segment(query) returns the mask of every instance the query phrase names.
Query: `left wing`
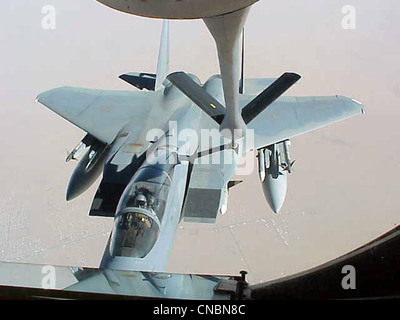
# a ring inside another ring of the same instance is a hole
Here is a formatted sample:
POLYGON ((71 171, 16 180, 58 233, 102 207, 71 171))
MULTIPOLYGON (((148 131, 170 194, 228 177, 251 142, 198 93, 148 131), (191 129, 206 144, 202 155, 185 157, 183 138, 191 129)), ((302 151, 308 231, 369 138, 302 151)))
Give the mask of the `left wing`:
POLYGON ((61 87, 44 92, 38 95, 37 101, 101 141, 110 145, 123 126, 133 118, 146 120, 151 109, 150 92, 120 91, 91 89, 70 87, 61 87))
MULTIPOLYGON (((246 144, 246 151, 252 148, 258 149, 317 129, 328 125, 354 116, 364 112, 364 106, 358 101, 341 96, 323 96, 319 97, 283 97, 273 103, 256 117, 247 125, 248 129, 254 130, 254 145, 248 140, 246 144)), ((255 97, 253 96, 243 96, 241 103, 244 106, 255 97)))

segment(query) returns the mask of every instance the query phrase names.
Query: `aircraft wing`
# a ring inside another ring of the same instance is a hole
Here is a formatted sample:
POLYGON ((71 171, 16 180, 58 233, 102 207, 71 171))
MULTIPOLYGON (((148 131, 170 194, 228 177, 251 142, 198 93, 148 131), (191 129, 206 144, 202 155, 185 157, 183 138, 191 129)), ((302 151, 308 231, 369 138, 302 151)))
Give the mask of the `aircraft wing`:
MULTIPOLYGON (((258 149, 317 129, 364 112, 364 106, 358 101, 341 96, 322 96, 320 97, 283 97, 273 103, 249 123, 247 127, 254 130, 254 146, 252 147, 250 141, 247 143, 246 150, 251 148, 258 149)), ((242 98, 242 105, 244 106, 255 97, 248 95, 242 98)))
POLYGON ((133 118, 146 120, 150 111, 150 98, 148 92, 120 91, 91 89, 70 87, 61 87, 38 94, 37 101, 88 133, 105 143, 110 144, 124 125, 133 118))

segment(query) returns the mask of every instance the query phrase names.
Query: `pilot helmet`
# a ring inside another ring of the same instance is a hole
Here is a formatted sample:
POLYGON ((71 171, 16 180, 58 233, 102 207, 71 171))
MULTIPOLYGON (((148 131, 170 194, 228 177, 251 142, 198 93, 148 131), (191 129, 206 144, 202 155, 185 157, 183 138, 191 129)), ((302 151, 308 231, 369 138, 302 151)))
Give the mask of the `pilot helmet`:
POLYGON ((145 207, 147 204, 147 200, 146 196, 142 194, 138 194, 135 199, 135 204, 140 207, 145 207))

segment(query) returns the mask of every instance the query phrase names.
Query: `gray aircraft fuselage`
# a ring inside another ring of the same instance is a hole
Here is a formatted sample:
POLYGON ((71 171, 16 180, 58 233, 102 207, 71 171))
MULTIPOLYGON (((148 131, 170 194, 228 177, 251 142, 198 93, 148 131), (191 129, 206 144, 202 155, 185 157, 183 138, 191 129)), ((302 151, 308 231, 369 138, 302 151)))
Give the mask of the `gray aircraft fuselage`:
MULTIPOLYGON (((149 119, 158 119, 154 121, 141 121, 137 119, 130 121, 122 128, 114 142, 110 146, 105 166, 117 166, 117 172, 121 172, 146 152, 146 158, 127 186, 119 202, 116 213, 115 224, 119 224, 118 217, 122 211, 135 211, 134 207, 124 206, 123 202, 131 186, 146 181, 141 181, 140 173, 146 169, 164 172, 167 177, 167 182, 162 182, 162 188, 166 188, 165 203, 162 214, 157 218, 157 236, 147 242, 154 242, 147 252, 125 254, 116 248, 121 242, 115 243, 115 235, 122 231, 115 225, 101 264, 101 268, 108 268, 126 270, 157 271, 165 271, 169 255, 172 248, 176 230, 181 218, 189 176, 188 172, 190 164, 202 168, 206 171, 219 171, 219 175, 214 178, 210 175, 205 176, 211 181, 205 181, 203 185, 219 186, 220 198, 219 208, 226 203, 226 197, 227 185, 233 176, 242 154, 241 141, 237 142, 235 148, 226 147, 222 150, 198 157, 196 155, 203 151, 229 144, 219 133, 218 125, 190 100, 171 84, 163 90, 156 91, 153 97, 153 104, 146 107, 151 108, 149 119), (210 141, 200 141, 202 137, 210 137, 210 141), (151 132, 159 133, 164 136, 151 136, 151 132), (140 144, 144 140, 149 141, 146 146, 140 144), (191 139, 184 139, 192 137, 194 132, 197 137, 191 139), (217 145, 212 145, 212 139, 217 145)), ((214 75, 204 85, 205 90, 217 98, 223 99, 222 83, 220 77, 214 75)), ((156 214, 160 215, 156 210, 151 210, 156 214)), ((144 245, 137 241, 135 245, 144 245)))

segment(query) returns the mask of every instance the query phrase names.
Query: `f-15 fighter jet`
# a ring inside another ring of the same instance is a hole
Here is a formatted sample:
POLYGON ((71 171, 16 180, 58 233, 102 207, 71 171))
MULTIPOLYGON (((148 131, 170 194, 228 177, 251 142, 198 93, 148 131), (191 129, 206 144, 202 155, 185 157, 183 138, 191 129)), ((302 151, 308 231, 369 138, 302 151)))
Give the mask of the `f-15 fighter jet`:
MULTIPOLYGON (((88 133, 66 159, 74 159, 86 150, 76 167, 68 185, 66 199, 70 200, 82 194, 102 173, 102 178, 88 215, 114 217, 114 226, 100 267, 125 270, 164 271, 169 257, 177 227, 180 221, 215 223, 217 214, 226 212, 228 189, 236 183, 232 179, 242 156, 253 149, 257 154, 261 184, 267 201, 274 212, 278 212, 282 207, 286 192, 287 173, 291 172, 293 163, 289 155, 289 139, 327 125, 363 113, 364 107, 358 101, 341 96, 311 97, 281 97, 300 78, 299 74, 288 72, 276 78, 245 79, 240 73, 240 43, 237 39, 241 32, 249 4, 224 13, 221 6, 207 12, 207 6, 186 13, 186 18, 203 18, 215 39, 219 55, 221 74, 211 76, 204 84, 195 75, 182 72, 169 72, 169 40, 168 19, 163 22, 157 73, 126 73, 119 77, 140 90, 118 91, 65 87, 58 88, 39 94, 36 100, 88 133)), ((144 5, 162 3, 169 1, 118 1, 108 0, 100 2, 124 6, 129 3, 144 5)), ((183 18, 186 10, 162 15, 156 10, 146 15, 164 18, 183 18)), ((116 8, 131 13, 135 6, 116 8)), ((176 6, 195 1, 174 1, 176 6)), ((211 6, 222 1, 203 1, 211 6)), ((229 1, 229 5, 243 1, 229 1)))

